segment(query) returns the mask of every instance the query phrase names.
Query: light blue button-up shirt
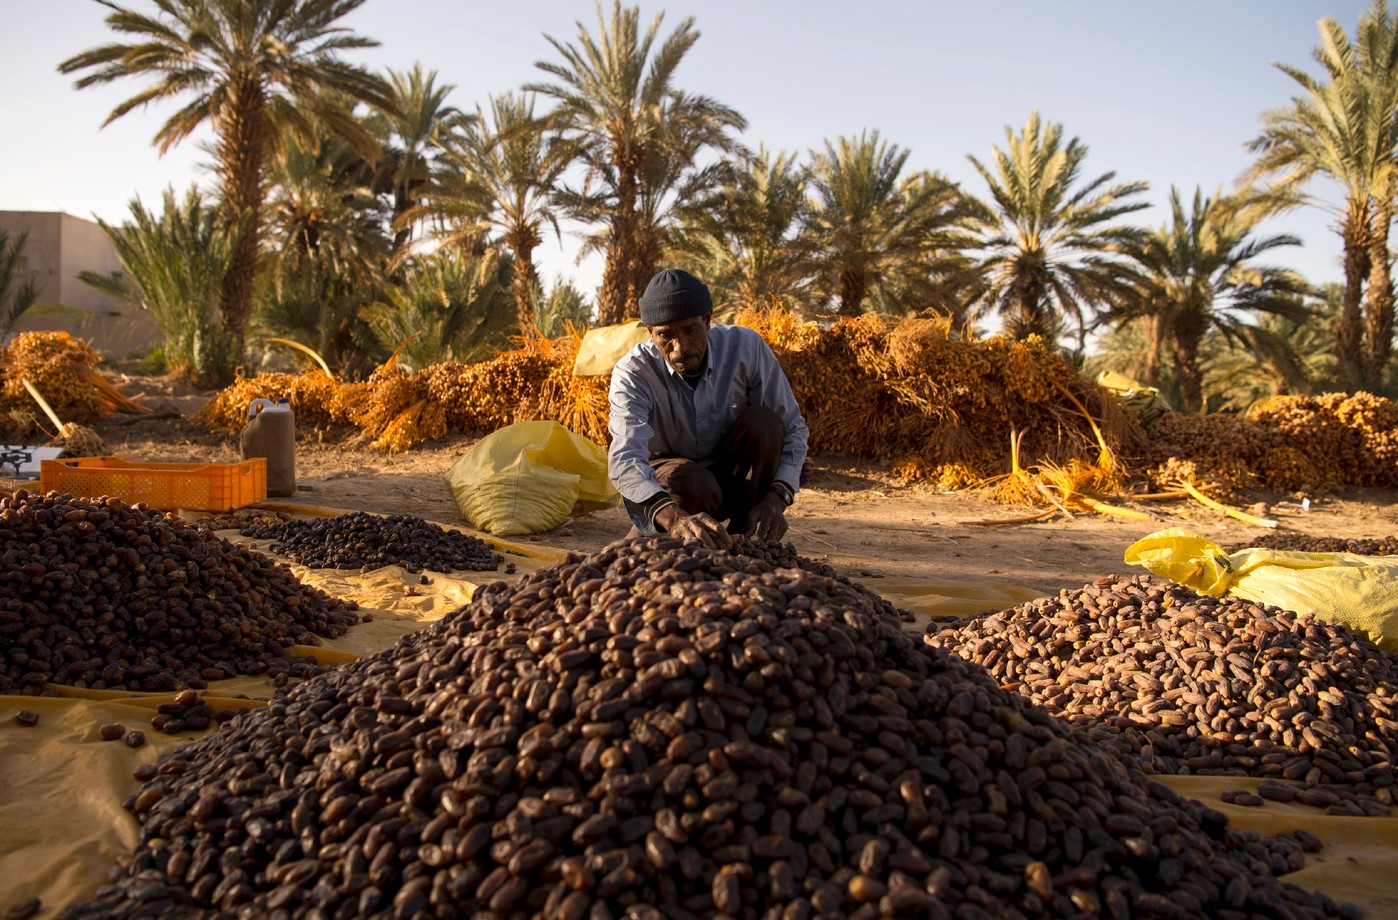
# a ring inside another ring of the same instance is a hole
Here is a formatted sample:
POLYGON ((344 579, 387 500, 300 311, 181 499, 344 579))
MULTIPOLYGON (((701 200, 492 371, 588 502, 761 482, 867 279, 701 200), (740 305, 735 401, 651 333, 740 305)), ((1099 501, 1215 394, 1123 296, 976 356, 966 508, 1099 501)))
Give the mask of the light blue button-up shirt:
POLYGON ((654 456, 678 456, 704 464, 711 460, 717 444, 748 406, 761 406, 775 411, 786 424, 786 438, 775 478, 799 490, 800 470, 807 456, 808 429, 774 353, 759 334, 747 327, 713 324, 707 333, 708 351, 706 366, 696 387, 691 387, 648 339, 637 345, 617 362, 612 373, 609 396, 610 414, 609 477, 623 498, 640 504, 664 491, 648 461, 654 456))

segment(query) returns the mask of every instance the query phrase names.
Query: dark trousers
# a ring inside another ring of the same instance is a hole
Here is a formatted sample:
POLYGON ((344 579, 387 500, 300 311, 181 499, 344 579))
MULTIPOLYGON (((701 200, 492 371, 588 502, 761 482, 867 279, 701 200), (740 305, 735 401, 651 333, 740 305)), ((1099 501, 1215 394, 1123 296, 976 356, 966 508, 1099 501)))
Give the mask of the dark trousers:
POLYGON ((786 434, 786 425, 777 413, 765 407, 754 406, 744 410, 721 440, 708 466, 684 458, 661 457, 650 460, 659 481, 686 514, 706 513, 720 521, 727 521, 730 533, 743 533, 748 514, 770 489, 779 465, 786 434))

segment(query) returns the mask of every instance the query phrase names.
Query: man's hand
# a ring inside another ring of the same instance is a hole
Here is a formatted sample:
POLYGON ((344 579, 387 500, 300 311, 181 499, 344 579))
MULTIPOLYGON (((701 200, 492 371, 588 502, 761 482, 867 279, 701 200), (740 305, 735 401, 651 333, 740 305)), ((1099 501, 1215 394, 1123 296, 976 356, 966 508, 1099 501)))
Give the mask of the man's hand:
POLYGON ((662 509, 656 516, 656 521, 667 535, 676 537, 685 541, 697 541, 708 547, 726 549, 732 546, 732 538, 724 526, 710 515, 702 513, 693 515, 685 515, 678 505, 671 504, 662 509))
POLYGON ((763 497, 747 516, 745 534, 755 540, 773 542, 780 541, 787 531, 788 525, 784 515, 786 506, 779 496, 770 493, 763 497))

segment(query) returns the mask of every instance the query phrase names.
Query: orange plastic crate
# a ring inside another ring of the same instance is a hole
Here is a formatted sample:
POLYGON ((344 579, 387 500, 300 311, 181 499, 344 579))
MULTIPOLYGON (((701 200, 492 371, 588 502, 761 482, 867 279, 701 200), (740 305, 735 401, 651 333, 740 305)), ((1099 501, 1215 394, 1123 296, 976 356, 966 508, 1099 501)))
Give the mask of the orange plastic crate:
POLYGON ((117 498, 129 504, 141 503, 163 510, 183 509, 222 512, 266 499, 266 459, 254 458, 235 464, 160 463, 131 462, 114 457, 87 457, 41 461, 40 489, 91 498, 105 496, 117 498))

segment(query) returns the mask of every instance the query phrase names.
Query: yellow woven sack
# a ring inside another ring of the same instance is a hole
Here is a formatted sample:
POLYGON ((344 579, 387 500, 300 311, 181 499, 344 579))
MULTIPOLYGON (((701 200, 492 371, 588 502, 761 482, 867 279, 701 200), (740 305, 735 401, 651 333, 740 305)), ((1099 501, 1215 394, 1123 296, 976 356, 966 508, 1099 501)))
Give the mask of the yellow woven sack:
POLYGON ((606 453, 602 447, 551 420, 518 423, 500 429, 477 442, 443 475, 461 511, 476 529, 499 536, 538 533, 556 528, 572 515, 614 506, 620 498, 607 477, 606 453))
POLYGON ((584 334, 574 363, 573 374, 580 377, 605 375, 611 372, 616 362, 637 344, 649 338, 648 328, 638 321, 631 321, 621 324, 591 329, 584 334))
POLYGON ((1315 553, 1249 548, 1229 554, 1212 542, 1180 528, 1171 528, 1148 535, 1126 549, 1123 561, 1213 597, 1232 596, 1302 613, 1310 613, 1327 622, 1341 624, 1388 650, 1398 652, 1398 556, 1367 556, 1349 553, 1315 553))

